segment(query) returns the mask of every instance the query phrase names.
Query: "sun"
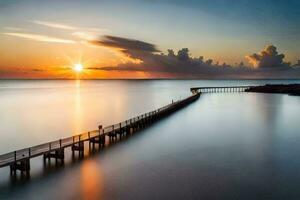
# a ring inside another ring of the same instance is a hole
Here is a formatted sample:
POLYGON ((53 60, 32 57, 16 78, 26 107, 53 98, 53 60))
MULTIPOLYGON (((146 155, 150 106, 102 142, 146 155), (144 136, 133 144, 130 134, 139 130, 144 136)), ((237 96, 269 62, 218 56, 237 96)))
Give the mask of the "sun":
POLYGON ((76 64, 75 64, 73 68, 76 72, 81 72, 83 69, 83 65, 80 63, 76 64))

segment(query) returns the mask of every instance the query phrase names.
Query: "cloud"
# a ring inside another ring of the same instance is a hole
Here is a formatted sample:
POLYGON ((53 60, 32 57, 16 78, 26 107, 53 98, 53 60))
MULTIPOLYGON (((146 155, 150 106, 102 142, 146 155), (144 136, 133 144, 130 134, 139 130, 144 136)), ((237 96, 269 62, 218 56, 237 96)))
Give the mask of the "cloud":
POLYGON ((182 61, 186 61, 190 59, 189 54, 189 49, 188 48, 184 48, 178 51, 178 56, 177 54, 178 59, 182 61))
POLYGON ((96 45, 105 47, 109 47, 118 49, 129 57, 134 58, 145 57, 143 56, 151 54, 153 53, 160 52, 156 47, 155 45, 145 42, 138 40, 131 39, 113 36, 108 35, 104 35, 101 40, 91 40, 90 43, 96 45))
POLYGON ((24 29, 23 28, 15 27, 4 27, 4 29, 11 31, 23 31, 24 29))
POLYGON ((285 63, 283 60, 285 56, 284 54, 279 54, 276 47, 272 45, 269 45, 263 50, 259 53, 255 53, 251 55, 246 56, 246 57, 251 64, 255 67, 260 68, 281 67, 286 67, 291 65, 289 63, 285 63))
POLYGON ((104 31, 103 29, 103 32, 98 31, 94 30, 96 31, 88 30, 89 31, 82 30, 84 31, 76 31, 71 34, 72 35, 84 40, 94 40, 98 38, 99 34, 103 33, 104 31))
POLYGON ((26 33, 25 33, 7 32, 2 34, 18 37, 33 40, 42 42, 59 43, 67 43, 71 44, 76 42, 72 40, 58 38, 49 36, 36 34, 26 33))
POLYGON ((75 31, 77 32, 73 32, 72 35, 84 40, 92 40, 96 38, 97 38, 97 34, 96 34, 89 32, 79 31, 75 31))
POLYGON ((92 28, 80 28, 82 29, 73 32, 72 35, 84 40, 90 41, 91 40, 96 40, 99 36, 100 34, 104 35, 102 34, 106 34, 110 31, 108 29, 92 28))
MULTIPOLYGON (((71 34, 71 35, 76 37, 82 40, 83 43, 86 44, 84 41, 97 39, 100 34, 106 34, 110 31, 108 29, 104 29, 92 27, 84 27, 72 26, 60 23, 47 21, 35 20, 34 19, 33 23, 44 26, 52 28, 61 29, 63 29, 67 31, 72 31, 71 34)), ((15 31, 18 31, 16 28, 15 31)), ((12 31, 14 30, 12 29, 11 29, 12 31)))
POLYGON ((43 69, 35 68, 31 70, 34 72, 45 72, 49 70, 43 69))
POLYGON ((300 60, 298 60, 296 64, 292 65, 295 67, 300 67, 300 60))
POLYGON ((33 22, 36 24, 45 26, 53 28, 63 29, 68 30, 75 30, 78 28, 76 27, 67 25, 59 23, 46 21, 34 20, 33 22))
POLYGON ((300 70, 295 68, 287 67, 265 67, 268 66, 276 66, 280 63, 280 66, 286 66, 283 61, 283 55, 278 55, 276 48, 272 47, 266 48, 265 52, 260 55, 251 57, 256 58, 260 62, 259 67, 255 68, 246 66, 242 62, 236 66, 229 65, 225 63, 221 64, 210 59, 206 59, 202 56, 196 58, 191 56, 188 48, 182 48, 176 54, 173 49, 169 49, 167 54, 162 53, 155 45, 142 41, 106 35, 101 39, 89 41, 89 42, 95 45, 113 48, 127 56, 142 61, 137 63, 128 62, 119 64, 116 66, 94 67, 89 69, 94 70, 117 71, 131 71, 155 73, 163 73, 172 74, 172 77, 187 78, 248 78, 293 78, 300 77, 300 70))
POLYGON ((93 40, 89 42, 93 44, 101 46, 114 48, 121 52, 125 55, 131 58, 137 59, 143 61, 138 63, 123 63, 116 66, 110 66, 99 68, 93 68, 100 70, 108 70, 131 71, 167 72, 178 73, 198 73, 219 70, 217 66, 212 65, 213 60, 209 59, 205 62, 203 60, 203 56, 197 59, 190 57, 188 48, 181 48, 176 55, 173 50, 169 48, 167 56, 162 53, 159 54, 160 50, 153 44, 137 40, 106 35, 102 38, 98 40, 93 40))
POLYGON ((93 32, 104 33, 104 32, 107 33, 111 31, 109 29, 101 28, 97 28, 92 27, 88 28, 82 28, 85 30, 93 32))

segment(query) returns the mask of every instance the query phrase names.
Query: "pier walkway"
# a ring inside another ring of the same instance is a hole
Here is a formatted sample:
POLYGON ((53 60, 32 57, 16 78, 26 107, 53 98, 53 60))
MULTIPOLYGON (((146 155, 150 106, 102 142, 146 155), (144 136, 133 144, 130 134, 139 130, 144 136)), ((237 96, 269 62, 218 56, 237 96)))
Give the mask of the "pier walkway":
POLYGON ((95 130, 65 138, 54 141, 49 142, 35 146, 26 148, 1 155, 0 156, 0 168, 9 166, 11 174, 16 174, 17 169, 18 171, 29 173, 30 169, 30 159, 39 156, 43 156, 44 162, 47 158, 49 160, 52 158, 56 159, 64 160, 64 151, 66 148, 70 148, 73 154, 76 150, 78 152, 79 156, 83 156, 84 152, 84 142, 88 142, 93 145, 98 144, 100 148, 106 146, 106 137, 111 141, 115 141, 118 137, 118 135, 120 139, 122 136, 132 134, 139 130, 148 126, 158 120, 193 102, 199 98, 200 92, 194 91, 192 95, 184 99, 177 101, 171 103, 161 108, 155 110, 124 121, 116 124, 105 127, 104 128, 100 125, 97 130, 95 130))
POLYGON ((200 92, 201 93, 212 93, 229 92, 246 92, 244 91, 254 86, 227 86, 225 87, 196 87, 190 88, 191 92, 194 93, 200 92))

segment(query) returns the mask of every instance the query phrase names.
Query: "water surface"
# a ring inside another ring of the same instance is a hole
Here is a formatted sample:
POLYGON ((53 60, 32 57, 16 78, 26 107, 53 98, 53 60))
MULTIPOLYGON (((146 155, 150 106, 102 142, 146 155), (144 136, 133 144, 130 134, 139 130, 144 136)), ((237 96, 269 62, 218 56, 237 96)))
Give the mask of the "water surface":
MULTIPOLYGON (((31 163, 31 173, 29 178, 14 178, 9 176, 9 169, 0 169, 0 199, 172 199, 300 199, 300 193, 298 189, 300 184, 300 138, 299 129, 300 97, 276 94, 238 93, 219 93, 217 94, 203 94, 198 101, 175 113, 132 137, 80 161, 76 159, 72 161, 70 152, 66 152, 66 161, 64 166, 44 165, 41 158, 34 158, 31 163)), ((151 110, 188 95, 190 87, 201 86, 250 85, 269 83, 292 83, 300 81, 193 81, 0 81, 0 152, 3 153, 56 139, 96 128, 99 124, 108 125, 151 110)))

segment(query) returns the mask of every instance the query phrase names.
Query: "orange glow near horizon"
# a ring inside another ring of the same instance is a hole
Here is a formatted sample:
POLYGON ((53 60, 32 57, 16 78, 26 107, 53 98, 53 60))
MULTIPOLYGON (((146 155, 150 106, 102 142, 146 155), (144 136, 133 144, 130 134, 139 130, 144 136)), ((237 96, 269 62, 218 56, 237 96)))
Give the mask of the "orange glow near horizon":
POLYGON ((139 72, 133 72, 101 70, 101 67, 116 66, 122 63, 133 62, 133 60, 113 49, 96 47, 79 43, 73 44, 58 44, 19 39, 2 36, 2 45, 0 45, 0 78, 7 79, 108 79, 131 78, 139 78, 139 72))

